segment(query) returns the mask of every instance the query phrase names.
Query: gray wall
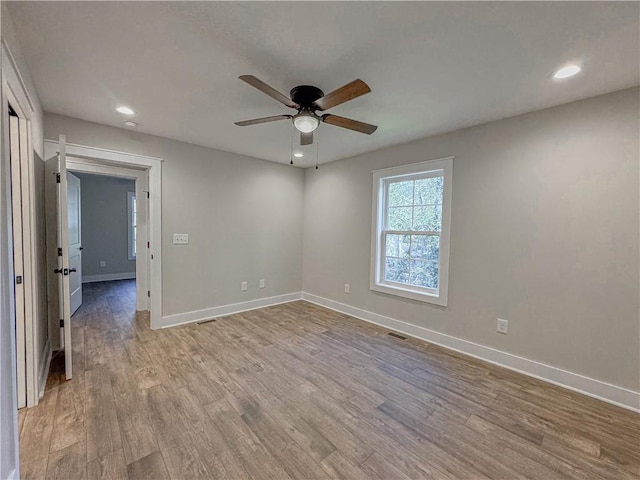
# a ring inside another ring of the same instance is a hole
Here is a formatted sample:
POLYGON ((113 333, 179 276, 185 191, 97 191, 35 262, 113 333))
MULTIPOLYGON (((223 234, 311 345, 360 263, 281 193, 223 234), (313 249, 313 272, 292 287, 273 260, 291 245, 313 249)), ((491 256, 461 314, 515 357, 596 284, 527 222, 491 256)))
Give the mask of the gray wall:
POLYGON ((299 291, 302 285, 302 222, 304 173, 301 169, 126 130, 101 125, 58 115, 45 114, 45 137, 55 139, 60 133, 67 134, 67 142, 163 158, 162 175, 162 248, 163 272, 163 315, 181 313, 299 291), (172 233, 189 233, 190 245, 172 245, 172 233), (240 286, 242 281, 249 281, 249 290, 242 293, 240 286), (258 290, 258 280, 266 279, 266 288, 258 290))
POLYGON ((128 211, 127 192, 135 192, 135 180, 73 172, 81 180, 81 234, 83 250, 82 255, 82 277, 111 274, 135 274, 136 262, 128 259, 128 211), (99 266, 102 259, 107 263, 104 268, 99 266))
POLYGON ((640 390, 639 253, 639 90, 634 88, 378 151, 305 171, 304 254, 304 291, 574 372, 636 391, 640 390), (374 292, 369 289, 372 188, 371 170, 450 156, 454 154, 449 300, 447 309, 374 292), (496 334, 496 317, 509 319, 509 336, 496 334), (344 283, 351 283, 351 294, 344 294, 344 283))

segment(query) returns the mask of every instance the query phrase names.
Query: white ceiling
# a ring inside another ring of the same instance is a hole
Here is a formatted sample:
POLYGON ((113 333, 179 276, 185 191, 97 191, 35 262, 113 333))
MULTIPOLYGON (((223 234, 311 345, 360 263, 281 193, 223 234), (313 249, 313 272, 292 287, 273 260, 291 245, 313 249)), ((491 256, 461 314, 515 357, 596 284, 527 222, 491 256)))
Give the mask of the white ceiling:
MULTIPOLYGON (((380 126, 371 137, 325 124, 319 128, 319 162, 322 163, 452 130, 638 85, 639 81, 639 3, 591 2, 436 3, 410 2, 169 2, 15 2, 8 6, 44 110, 114 126, 122 127, 123 116, 113 110, 121 102, 134 108, 139 131, 283 163, 289 162, 292 126, 286 121, 247 127, 233 126, 234 121, 294 112, 236 78, 243 74, 253 74, 286 94, 294 85, 313 84, 328 92, 358 77, 369 84, 373 92, 335 108, 331 112, 380 126), (558 83, 549 77, 554 69, 569 62, 581 62, 585 69, 581 75, 558 83)), ((306 167, 315 161, 315 148, 296 163, 306 167)))

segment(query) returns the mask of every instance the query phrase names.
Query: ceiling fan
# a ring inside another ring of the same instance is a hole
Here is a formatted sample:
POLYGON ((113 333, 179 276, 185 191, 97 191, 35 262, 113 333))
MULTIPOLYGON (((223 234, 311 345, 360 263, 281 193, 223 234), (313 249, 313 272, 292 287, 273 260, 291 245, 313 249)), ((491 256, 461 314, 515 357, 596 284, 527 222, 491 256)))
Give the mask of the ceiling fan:
POLYGON ((313 143, 313 133, 321 122, 348 129, 369 135, 376 131, 377 126, 331 114, 317 115, 317 111, 324 111, 361 96, 371 91, 368 85, 360 79, 355 80, 326 95, 316 86, 302 85, 294 87, 290 92, 290 98, 284 95, 254 76, 250 75, 241 75, 240 79, 285 105, 298 111, 296 115, 279 115, 237 122, 234 124, 240 126, 247 126, 287 119, 291 119, 295 127, 300 133, 300 145, 308 145, 313 143))

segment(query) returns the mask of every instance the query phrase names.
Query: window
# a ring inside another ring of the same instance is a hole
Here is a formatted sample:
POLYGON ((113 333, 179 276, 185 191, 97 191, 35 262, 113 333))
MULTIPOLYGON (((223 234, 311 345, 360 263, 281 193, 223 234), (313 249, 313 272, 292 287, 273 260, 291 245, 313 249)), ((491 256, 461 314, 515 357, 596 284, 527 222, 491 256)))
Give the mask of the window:
POLYGON ((128 192, 127 195, 128 217, 128 260, 135 260, 136 258, 137 223, 137 210, 136 197, 134 192, 128 192))
POLYGON ((373 205, 371 283, 372 290, 445 306, 447 305, 450 215, 453 157, 373 171, 373 205))

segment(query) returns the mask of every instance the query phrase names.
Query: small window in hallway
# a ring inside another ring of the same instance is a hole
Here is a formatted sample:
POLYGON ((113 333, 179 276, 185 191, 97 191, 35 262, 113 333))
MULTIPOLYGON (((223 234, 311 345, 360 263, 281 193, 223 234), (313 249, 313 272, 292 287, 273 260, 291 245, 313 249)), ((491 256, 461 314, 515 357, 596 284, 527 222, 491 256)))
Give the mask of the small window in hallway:
POLYGON ((136 260, 136 251, 137 229, 137 221, 136 219, 137 209, 135 192, 128 192, 128 203, 127 201, 128 209, 128 256, 129 260, 136 260))

